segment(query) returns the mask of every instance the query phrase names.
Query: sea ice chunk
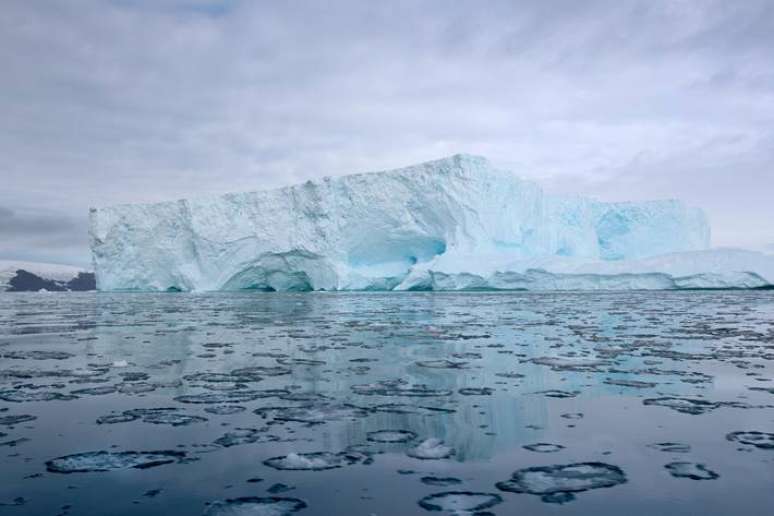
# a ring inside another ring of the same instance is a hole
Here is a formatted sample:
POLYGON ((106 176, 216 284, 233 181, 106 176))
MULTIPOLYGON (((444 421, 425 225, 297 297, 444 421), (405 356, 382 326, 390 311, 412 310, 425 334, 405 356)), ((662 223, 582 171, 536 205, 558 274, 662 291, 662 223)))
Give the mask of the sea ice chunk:
POLYGON ((186 457, 186 452, 164 450, 162 451, 149 451, 139 452, 135 451, 117 452, 102 451, 79 453, 56 458, 46 462, 48 471, 58 473, 95 472, 103 472, 130 468, 145 469, 157 466, 179 462, 186 457))
POLYGON ((418 446, 407 451, 407 455, 414 458, 425 460, 435 460, 449 458, 456 452, 453 448, 445 445, 443 441, 437 438, 431 438, 422 442, 418 446))
POLYGON ((518 470, 514 472, 510 480, 497 483, 497 488, 504 491, 520 493, 527 493, 541 496, 544 501, 550 503, 564 503, 574 499, 574 493, 580 492, 592 489, 607 488, 622 484, 627 481, 625 474, 619 467, 599 462, 587 462, 562 465, 532 467, 518 470))
POLYGON ((502 497, 496 494, 488 493, 481 493, 461 491, 452 491, 434 494, 422 498, 419 502, 420 507, 429 511, 442 511, 458 515, 471 514, 479 514, 482 510, 490 508, 502 502, 502 497))
POLYGON ((417 437, 416 433, 406 430, 381 430, 367 433, 367 440, 369 441, 383 443, 404 443, 413 440, 417 437))
POLYGON ((687 478, 695 480, 711 480, 719 478, 719 475, 702 464, 687 462, 673 462, 664 466, 672 476, 678 478, 687 478))
POLYGON ((306 502, 295 498, 269 497, 243 497, 239 498, 212 502, 204 512, 202 516, 286 516, 299 511, 307 507, 306 502))
POLYGON ((338 468, 349 465, 368 462, 368 457, 360 453, 354 452, 342 452, 338 453, 326 452, 314 452, 310 453, 291 453, 285 456, 280 456, 271 458, 264 461, 264 464, 270 467, 281 470, 305 470, 318 471, 338 468))

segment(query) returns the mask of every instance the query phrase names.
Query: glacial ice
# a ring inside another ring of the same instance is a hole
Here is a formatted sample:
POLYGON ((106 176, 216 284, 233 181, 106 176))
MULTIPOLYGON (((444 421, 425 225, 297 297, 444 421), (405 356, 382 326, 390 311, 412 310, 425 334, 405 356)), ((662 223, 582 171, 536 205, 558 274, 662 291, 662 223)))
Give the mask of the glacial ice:
POLYGON ((93 258, 99 290, 201 291, 250 289, 272 291, 339 290, 476 290, 481 289, 532 290, 760 288, 774 284, 774 255, 736 249, 710 249, 710 227, 703 212, 675 200, 607 203, 584 198, 547 195, 538 185, 492 166, 485 158, 466 155, 456 156, 390 171, 329 178, 280 189, 150 204, 121 205, 90 210, 90 232, 93 258))

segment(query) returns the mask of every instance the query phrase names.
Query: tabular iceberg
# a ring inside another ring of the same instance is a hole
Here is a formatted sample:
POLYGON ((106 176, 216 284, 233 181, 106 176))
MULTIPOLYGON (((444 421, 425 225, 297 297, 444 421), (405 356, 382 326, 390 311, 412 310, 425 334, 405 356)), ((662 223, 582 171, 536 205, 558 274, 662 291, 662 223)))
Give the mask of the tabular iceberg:
POLYGON ((493 167, 485 158, 466 155, 455 156, 397 170, 329 178, 280 189, 150 204, 122 205, 90 210, 90 234, 98 290, 169 290, 192 291, 250 289, 286 291, 329 290, 587 289, 764 287, 774 282, 774 257, 742 250, 710 250, 710 228, 703 212, 675 200, 609 203, 578 197, 547 196, 538 185, 493 167))

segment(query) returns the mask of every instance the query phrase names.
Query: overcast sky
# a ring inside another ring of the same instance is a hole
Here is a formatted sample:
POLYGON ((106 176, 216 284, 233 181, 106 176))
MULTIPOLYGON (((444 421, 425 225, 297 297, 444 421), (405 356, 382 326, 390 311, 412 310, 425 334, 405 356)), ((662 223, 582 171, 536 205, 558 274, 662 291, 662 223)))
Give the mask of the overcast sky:
POLYGON ((325 176, 398 167, 461 152, 479 154, 556 192, 576 192, 607 200, 678 198, 705 209, 713 225, 713 244, 774 249, 774 1, 624 1, 358 1, 346 2, 161 0, 108 2, 12 0, 3 2, 0 20, 0 257, 88 265, 87 208, 121 202, 166 200, 202 194, 270 188, 325 176))

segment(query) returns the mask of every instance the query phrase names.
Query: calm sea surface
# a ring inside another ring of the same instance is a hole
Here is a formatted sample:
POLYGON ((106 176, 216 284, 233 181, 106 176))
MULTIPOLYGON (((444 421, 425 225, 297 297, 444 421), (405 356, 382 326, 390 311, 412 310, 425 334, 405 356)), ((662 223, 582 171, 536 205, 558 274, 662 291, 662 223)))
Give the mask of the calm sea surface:
POLYGON ((404 515, 443 511, 449 514, 552 515, 765 515, 774 511, 774 292, 721 291, 715 292, 539 293, 406 293, 0 294, 0 514, 27 515, 404 515))

